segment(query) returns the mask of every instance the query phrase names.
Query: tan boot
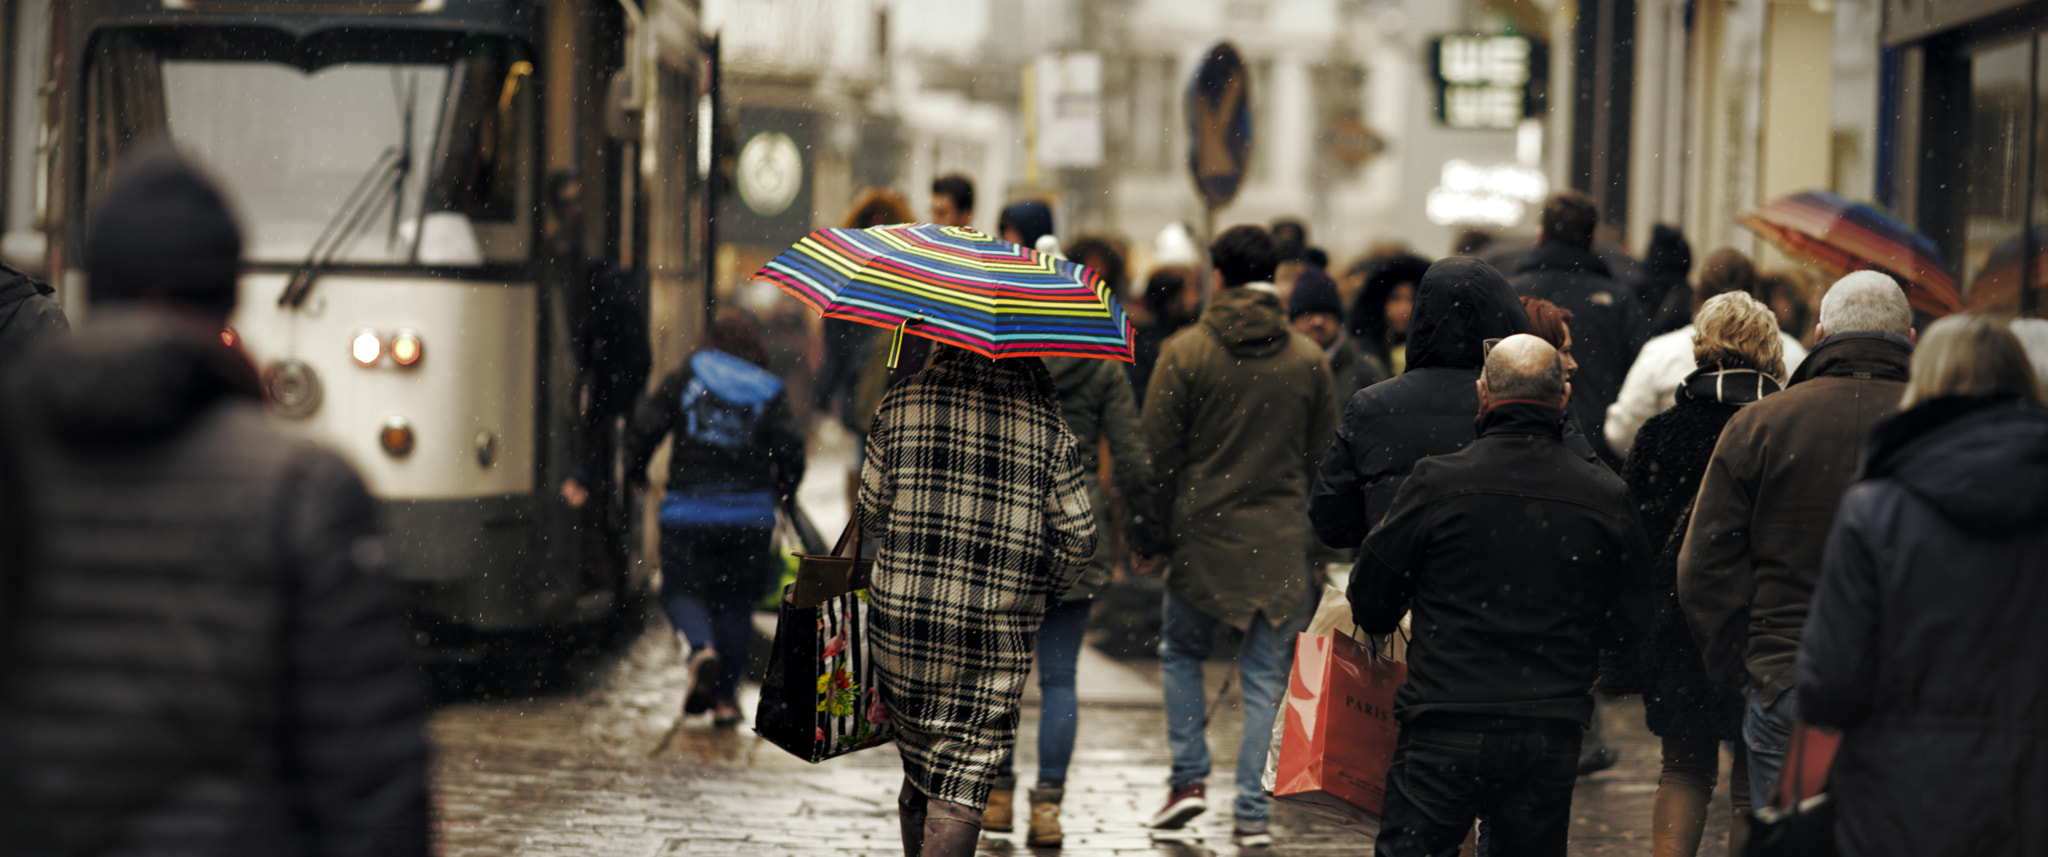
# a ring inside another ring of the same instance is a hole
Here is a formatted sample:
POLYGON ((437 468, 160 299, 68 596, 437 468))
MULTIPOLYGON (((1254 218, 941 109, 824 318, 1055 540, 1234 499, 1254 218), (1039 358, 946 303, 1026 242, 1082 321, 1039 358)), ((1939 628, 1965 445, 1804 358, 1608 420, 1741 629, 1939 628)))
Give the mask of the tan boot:
POLYGON ((983 811, 981 829, 992 832, 1012 832, 1014 828, 1014 791, 1007 789, 990 789, 988 802, 983 811))
POLYGON ((1063 842, 1063 833, 1059 822, 1060 808, 1063 797, 1063 789, 1034 789, 1029 794, 1031 812, 1026 844, 1033 847, 1060 847, 1063 842))

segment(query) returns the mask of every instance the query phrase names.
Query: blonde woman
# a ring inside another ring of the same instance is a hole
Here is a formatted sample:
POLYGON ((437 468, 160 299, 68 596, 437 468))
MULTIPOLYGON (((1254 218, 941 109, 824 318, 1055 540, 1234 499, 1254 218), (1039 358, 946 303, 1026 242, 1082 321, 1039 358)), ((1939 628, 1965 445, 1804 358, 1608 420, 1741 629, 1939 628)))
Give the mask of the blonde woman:
POLYGON ((1799 713, 1807 722, 1844 730, 1832 773, 1839 852, 1847 856, 1948 854, 1996 857, 2048 854, 2048 732, 2048 694, 2042 680, 2048 669, 2048 578, 2048 420, 2027 355, 2003 321, 1967 313, 1931 324, 1913 355, 1900 413, 1878 425, 1866 443, 1862 478, 1845 493, 1836 512, 1796 667, 1799 713))
MULTIPOLYGON (((1652 857, 1690 857, 1698 852, 1724 741, 1736 760, 1730 788, 1738 819, 1748 804, 1746 764, 1740 741, 1743 698, 1710 680, 1677 599, 1676 565, 1693 499, 1724 426, 1741 408, 1781 389, 1785 372, 1782 342, 1772 310, 1745 292, 1727 292, 1708 299, 1695 314, 1692 338, 1695 369, 1678 388, 1675 405, 1645 422, 1624 465, 1624 477, 1641 506, 1641 517, 1658 555, 1654 568, 1659 603, 1651 634, 1634 658, 1637 674, 1643 694, 1648 728, 1662 739, 1662 769, 1653 803, 1652 857)), ((1731 853, 1739 853, 1739 835, 1731 837, 1731 853)))

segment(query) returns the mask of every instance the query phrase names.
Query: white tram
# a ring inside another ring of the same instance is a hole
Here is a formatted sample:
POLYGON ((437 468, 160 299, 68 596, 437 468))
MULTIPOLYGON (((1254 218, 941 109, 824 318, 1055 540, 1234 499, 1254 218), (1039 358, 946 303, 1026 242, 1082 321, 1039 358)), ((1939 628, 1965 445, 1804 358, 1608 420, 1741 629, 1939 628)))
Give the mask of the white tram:
POLYGON ((607 357, 582 344, 594 304, 626 298, 653 330, 655 365, 670 365, 692 346, 707 316, 711 198, 718 120, 716 46, 701 37, 692 3, 646 0, 81 0, 43 4, 49 43, 44 85, 9 87, 42 99, 36 248, 43 272, 61 282, 74 322, 85 312, 76 255, 91 204, 122 152, 164 135, 223 182, 244 223, 248 265, 232 330, 260 369, 276 419, 347 456, 377 498, 394 561, 424 642, 437 650, 468 651, 497 636, 606 618, 644 587, 634 525, 611 455, 615 425, 588 412, 607 357), (631 273, 597 280, 621 295, 590 286, 596 265, 631 273), (572 478, 591 496, 580 508, 563 497, 572 478))

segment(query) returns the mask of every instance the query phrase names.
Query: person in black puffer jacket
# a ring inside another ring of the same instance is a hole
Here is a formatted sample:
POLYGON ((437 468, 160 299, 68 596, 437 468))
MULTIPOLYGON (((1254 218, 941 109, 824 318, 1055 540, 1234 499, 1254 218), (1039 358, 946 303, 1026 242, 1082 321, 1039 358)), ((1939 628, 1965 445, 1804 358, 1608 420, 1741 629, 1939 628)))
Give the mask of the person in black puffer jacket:
POLYGON ((764 592, 777 505, 789 499, 802 479, 806 454, 784 383, 763 367, 767 359, 757 322, 745 310, 730 307, 717 313, 703 346, 636 407, 625 432, 627 481, 644 488, 648 463, 664 435, 673 437, 666 492, 660 503, 661 596, 691 669, 683 714, 696 714, 715 707, 714 723, 722 728, 740 723, 737 690, 746 668, 752 606, 764 592))
POLYGON ((1624 466, 1624 478, 1637 501, 1656 556, 1652 580, 1657 602, 1650 634, 1638 650, 1611 652, 1601 686, 1610 692, 1641 691, 1649 730, 1662 739, 1662 771, 1653 803, 1652 840, 1654 857, 1690 857, 1697 852, 1718 770, 1721 742, 1728 741, 1735 765, 1731 776, 1731 802, 1738 820, 1749 804, 1746 757, 1740 741, 1743 697, 1710 679, 1677 598, 1676 568, 1693 500, 1724 425, 1743 407, 1781 389, 1784 373, 1782 345, 1771 310, 1743 292, 1733 292, 1710 298, 1698 312, 1694 345, 1696 369, 1680 387, 1676 405, 1646 422, 1624 466))
POLYGON ((42 551, 26 587, 4 695, 21 797, 44 825, 57 853, 107 855, 341 855, 415 857, 428 853, 426 712, 405 622, 387 577, 369 494, 342 458, 274 429, 260 412, 254 367, 219 335, 234 307, 241 246, 239 230, 215 186, 174 153, 160 148, 134 157, 120 169, 94 214, 83 245, 94 323, 25 357, 1 409, 18 415, 42 551))
POLYGON ((2048 696, 2048 573, 2048 409, 2042 408, 2027 357, 2001 320, 1967 313, 1931 324, 1914 353, 1901 413, 1877 425, 1866 445, 1860 474, 1837 508, 1796 662, 1798 712, 1808 723, 1844 730, 1831 772, 1837 846, 1844 857, 1947 855, 2006 857, 2048 854, 2048 696))

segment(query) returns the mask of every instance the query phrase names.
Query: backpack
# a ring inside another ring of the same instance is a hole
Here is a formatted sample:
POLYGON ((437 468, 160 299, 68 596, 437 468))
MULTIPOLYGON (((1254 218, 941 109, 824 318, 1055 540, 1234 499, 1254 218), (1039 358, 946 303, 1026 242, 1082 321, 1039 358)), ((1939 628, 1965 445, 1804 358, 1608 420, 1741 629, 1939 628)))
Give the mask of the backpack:
POLYGON ((681 435, 696 443, 721 449, 736 450, 752 446, 770 403, 784 389, 781 380, 767 371, 731 354, 712 349, 703 349, 690 358, 692 377, 681 395, 681 435))

